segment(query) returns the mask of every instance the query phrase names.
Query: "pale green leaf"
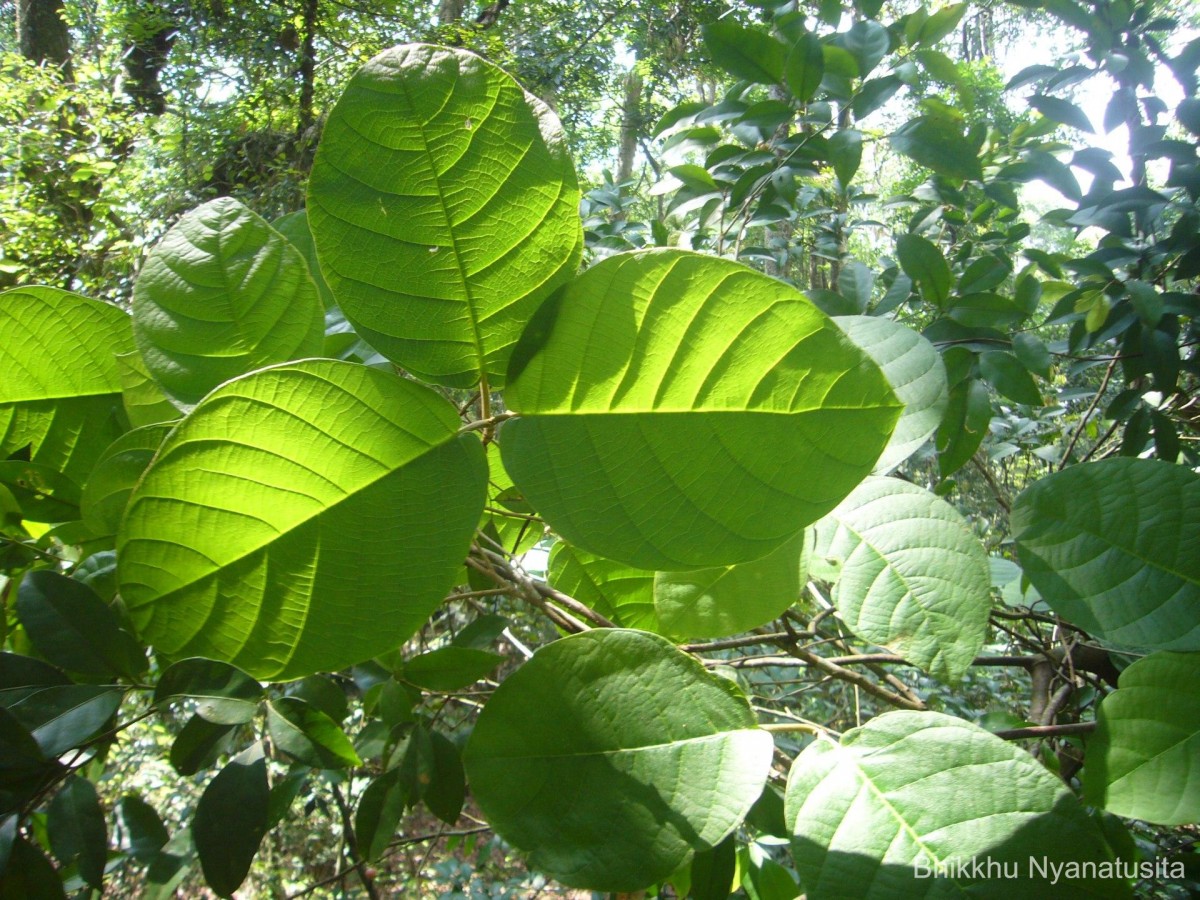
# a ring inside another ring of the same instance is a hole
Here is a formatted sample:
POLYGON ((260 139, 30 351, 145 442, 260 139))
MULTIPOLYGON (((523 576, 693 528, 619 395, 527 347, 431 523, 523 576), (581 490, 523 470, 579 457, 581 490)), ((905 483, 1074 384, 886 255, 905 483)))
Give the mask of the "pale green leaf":
POLYGON ((840 744, 824 738, 809 745, 793 763, 786 792, 786 812, 797 869, 809 900, 891 900, 903 897, 986 897, 1001 900, 1017 897, 1131 897, 1128 883, 1118 877, 1099 877, 1093 866, 1114 861, 1099 828, 1065 785, 1020 746, 1009 744, 977 726, 941 713, 889 712, 843 735, 840 744), (1065 863, 1093 863, 1091 877, 1069 877, 1065 863), (1052 883, 1049 862, 1058 866, 1058 884, 1052 883))
POLYGON ((50 287, 27 287, 0 293, 0 347, 4 347, 5 361, 0 387, 0 458, 27 447, 33 464, 50 466, 81 485, 105 447, 124 430, 120 375, 115 355, 135 350, 129 317, 116 307, 50 287))
POLYGON ((746 699, 732 682, 706 672, 700 662, 674 649, 666 640, 643 632, 601 629, 565 638, 541 648, 495 692, 479 718, 464 755, 469 784, 489 824, 506 840, 529 852, 531 865, 567 885, 610 891, 636 891, 669 876, 694 853, 717 845, 738 826, 763 787, 770 766, 772 739, 758 727, 746 699))
POLYGON ((506 403, 519 417, 505 422, 499 436, 505 466, 524 496, 562 537, 590 552, 648 570, 681 570, 742 562, 765 555, 837 504, 872 467, 895 425, 899 404, 878 367, 827 317, 791 287, 731 261, 674 250, 656 250, 611 257, 594 266, 540 309, 514 355, 506 403))
POLYGON ((976 151, 963 135, 959 126, 942 116, 925 115, 910 120, 894 132, 889 138, 892 148, 920 164, 946 177, 959 180, 982 177, 981 165, 976 151))
POLYGON ((661 633, 682 639, 723 637, 747 631, 777 618, 797 600, 806 574, 806 532, 801 532, 763 558, 736 565, 685 572, 658 572, 653 578, 654 607, 661 633))
POLYGON ((1133 662, 1120 676, 1118 690, 1104 698, 1099 708, 1097 732, 1087 741, 1084 786, 1089 801, 1121 816, 1169 826, 1200 822, 1200 654, 1159 652, 1133 662))
POLYGON ((863 316, 846 316, 834 318, 839 327, 880 366, 904 408, 888 443, 873 470, 875 474, 888 474, 928 441, 942 421, 949 397, 945 367, 936 348, 917 332, 893 320, 863 316))
POLYGON ((492 388, 502 384, 507 360, 523 326, 546 297, 576 272, 582 247, 578 189, 572 163, 553 114, 524 92, 505 71, 466 51, 422 45, 402 45, 378 55, 355 75, 327 119, 309 183, 308 216, 324 276, 357 332, 384 354, 424 380, 470 388, 485 374, 492 388))
POLYGON ((164 422, 137 428, 121 436, 104 451, 83 487, 81 509, 83 521, 92 532, 98 536, 116 534, 130 494, 174 423, 164 422))
POLYGON ((119 373, 124 409, 132 426, 138 427, 173 421, 181 417, 181 412, 167 397, 151 376, 141 355, 135 349, 125 353, 119 353, 115 356, 119 373))
POLYGON ((988 628, 990 571, 985 551, 965 520, 953 507, 923 488, 902 480, 870 476, 818 526, 817 555, 842 561, 841 574, 833 590, 833 600, 843 621, 860 638, 890 649, 941 680, 954 681, 962 676, 983 644, 988 628))
POLYGON ((319 297, 301 252, 241 202, 227 197, 213 200, 185 214, 151 251, 136 281, 133 302, 134 333, 146 367, 159 386, 182 408, 189 408, 219 384, 262 366, 319 354, 323 340, 323 316, 319 297))
POLYGON ((1038 480, 1016 499, 1011 522, 1023 571, 1055 612, 1099 638, 1128 648, 1200 651, 1200 477, 1187 468, 1155 460, 1114 458, 1070 467, 1038 480))
POLYGON ((776 84, 781 82, 783 77, 785 48, 781 43, 763 31, 743 26, 731 18, 724 18, 702 27, 704 45, 716 65, 738 78, 765 84, 776 84))
POLYGON ((598 556, 560 541, 551 550, 548 565, 548 579, 551 585, 594 609, 618 625, 657 633, 661 631, 655 609, 654 592, 655 573, 598 556))
POLYGON ((352 664, 398 646, 422 624, 455 580, 482 511, 487 476, 483 448, 473 434, 459 436, 456 409, 430 389, 388 373, 340 361, 312 360, 262 370, 214 390, 172 433, 130 499, 118 542, 122 595, 136 629, 161 652, 174 656, 199 656, 233 663, 259 679, 287 680, 352 664))

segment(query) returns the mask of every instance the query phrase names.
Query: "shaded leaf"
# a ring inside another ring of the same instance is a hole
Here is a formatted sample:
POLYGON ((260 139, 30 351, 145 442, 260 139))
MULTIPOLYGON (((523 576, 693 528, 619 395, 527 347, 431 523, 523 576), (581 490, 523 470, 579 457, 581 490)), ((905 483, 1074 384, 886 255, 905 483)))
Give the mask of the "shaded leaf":
POLYGON ((920 288, 925 298, 939 306, 943 306, 949 296, 952 283, 952 276, 945 258, 936 245, 919 235, 907 233, 898 238, 896 244, 897 259, 904 271, 920 288))
POLYGON ((151 805, 136 795, 129 794, 118 800, 118 812, 125 834, 130 854, 139 861, 145 863, 153 859, 167 843, 170 836, 159 815, 151 805))
POLYGON ((101 891, 107 857, 107 831, 104 814, 95 788, 89 780, 73 775, 63 785, 49 805, 46 825, 51 847, 55 855, 64 866, 74 864, 85 883, 101 891))
POLYGON ((635 891, 670 875, 694 852, 717 845, 737 827, 765 782, 772 750, 770 735, 758 729, 746 699, 730 681, 707 673, 698 661, 674 649, 666 640, 642 632, 602 629, 568 637, 542 647, 493 694, 479 719, 463 757, 474 796, 498 835, 530 853, 530 864, 567 884, 600 890, 635 891), (571 784, 588 786, 586 792, 561 789, 571 784))
POLYGON ((406 661, 403 667, 403 679, 423 689, 438 691, 452 691, 469 686, 485 676, 504 660, 503 656, 488 651, 459 646, 446 646, 414 657, 406 661))
POLYGON ((219 896, 229 897, 244 881, 266 831, 269 812, 269 789, 266 764, 261 745, 256 743, 233 759, 208 783, 195 809, 191 830, 206 882, 219 896))
POLYGON ((157 705, 174 698, 185 698, 195 701, 197 715, 215 724, 234 725, 251 722, 263 697, 263 690, 259 683, 236 667, 217 661, 199 658, 190 658, 174 663, 164 672, 155 688, 154 701, 157 705))
POLYGON ((656 632, 660 629, 655 609, 653 590, 655 573, 601 557, 559 541, 551 550, 548 567, 548 580, 554 587, 594 609, 620 626, 656 632))
POLYGON ((329 716, 297 697, 286 696, 267 703, 267 725, 274 745, 298 761, 314 768, 329 769, 358 766, 362 763, 344 732, 329 716))

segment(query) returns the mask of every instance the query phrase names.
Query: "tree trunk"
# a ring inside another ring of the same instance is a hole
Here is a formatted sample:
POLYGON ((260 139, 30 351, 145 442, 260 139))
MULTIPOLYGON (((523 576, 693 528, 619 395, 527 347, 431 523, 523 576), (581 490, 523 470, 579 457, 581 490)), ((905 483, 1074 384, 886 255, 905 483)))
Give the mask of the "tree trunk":
POLYGON ((66 80, 72 77, 69 33, 63 15, 63 0, 16 0, 16 27, 20 52, 27 59, 39 64, 50 63, 60 67, 66 80))
POLYGON ((132 21, 126 41, 126 50, 124 62, 126 73, 125 92, 139 110, 161 116, 166 110, 166 98, 160 79, 178 32, 176 23, 168 19, 158 9, 147 10, 148 23, 132 21))
POLYGON ((298 115, 298 137, 303 140, 306 132, 314 125, 315 61, 315 38, 318 24, 319 0, 305 0, 302 12, 303 22, 303 30, 298 69, 301 82, 298 115))
POLYGON ((438 21, 440 25, 449 25, 454 23, 461 19, 465 5, 465 0, 441 0, 438 11, 438 21))

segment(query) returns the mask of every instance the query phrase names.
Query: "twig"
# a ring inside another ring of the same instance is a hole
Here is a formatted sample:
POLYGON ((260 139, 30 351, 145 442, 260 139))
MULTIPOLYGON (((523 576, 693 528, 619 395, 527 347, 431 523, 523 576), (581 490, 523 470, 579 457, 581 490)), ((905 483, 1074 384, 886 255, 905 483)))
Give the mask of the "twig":
POLYGON ((1060 470, 1065 466, 1076 444, 1086 427, 1088 421, 1103 397, 1118 361, 1115 357, 1108 365, 1095 395, 1080 420, 1070 439, 1057 468, 1060 470))
POLYGON ((1056 725, 1042 725, 992 732, 996 736, 1006 740, 1018 740, 1087 734, 1093 732, 1096 727, 1096 722, 1086 722, 1082 723, 1071 723, 1056 725))

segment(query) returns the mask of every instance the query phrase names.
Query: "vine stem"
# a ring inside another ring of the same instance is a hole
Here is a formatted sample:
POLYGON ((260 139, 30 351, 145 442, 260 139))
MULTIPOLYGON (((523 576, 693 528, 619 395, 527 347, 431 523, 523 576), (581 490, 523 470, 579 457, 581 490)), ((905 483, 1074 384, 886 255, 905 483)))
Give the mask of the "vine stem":
POLYGON ((1059 471, 1065 466, 1076 444, 1086 427, 1087 423, 1103 397, 1110 381, 1118 361, 1115 357, 1109 363, 1096 393, 1073 433, 1060 461, 1058 467, 1059 471))

